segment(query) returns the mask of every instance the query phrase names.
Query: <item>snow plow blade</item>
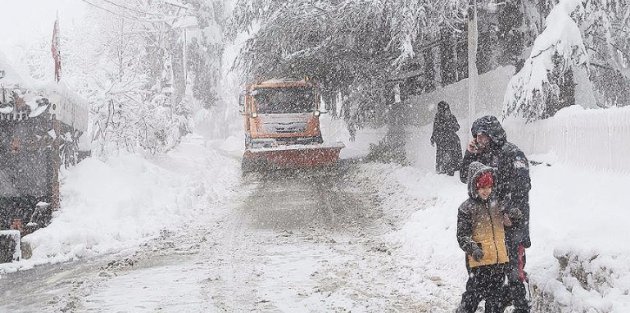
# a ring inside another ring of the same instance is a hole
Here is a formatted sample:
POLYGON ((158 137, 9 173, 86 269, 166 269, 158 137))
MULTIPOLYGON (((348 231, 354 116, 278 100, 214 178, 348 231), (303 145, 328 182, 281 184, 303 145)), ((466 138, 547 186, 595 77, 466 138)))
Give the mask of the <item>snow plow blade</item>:
POLYGON ((334 144, 296 145, 283 146, 270 148, 246 149, 243 158, 242 168, 244 172, 255 170, 280 169, 304 169, 334 165, 339 159, 340 150, 344 147, 343 143, 339 142, 334 144))

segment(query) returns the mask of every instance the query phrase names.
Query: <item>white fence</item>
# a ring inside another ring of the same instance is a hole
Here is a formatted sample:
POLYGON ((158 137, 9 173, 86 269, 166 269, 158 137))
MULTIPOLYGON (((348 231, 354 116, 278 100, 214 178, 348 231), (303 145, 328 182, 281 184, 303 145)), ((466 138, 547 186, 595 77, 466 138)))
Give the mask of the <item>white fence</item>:
MULTIPOLYGON (((508 140, 518 145, 526 154, 529 158, 538 161, 559 162, 597 170, 601 170, 625 173, 630 173, 630 108, 592 109, 586 110, 576 106, 562 110, 555 116, 549 119, 534 122, 526 124, 523 120, 509 119, 501 122, 507 133, 508 140), (550 154, 556 155, 551 159, 547 159, 543 156, 531 156, 550 154)), ((431 147, 429 141, 432 124, 421 127, 409 127, 407 138, 407 155, 413 166, 429 170, 433 169, 435 165, 435 148, 431 147)), ((459 119, 461 127, 459 133, 463 150, 471 137, 470 132, 470 123, 465 119, 459 119)))
MULTIPOLYGON (((579 105, 563 109, 552 118, 527 124, 520 120, 510 119, 501 122, 508 135, 508 140, 518 145, 527 155, 554 153, 557 157, 557 161, 595 169, 630 173, 630 108, 592 109, 585 109, 581 107, 595 107, 591 88, 583 73, 576 73, 577 84, 576 89, 576 101, 579 105)), ((407 100, 413 109, 412 115, 417 127, 410 127, 407 145, 408 156, 415 167, 431 169, 434 165, 435 151, 428 145, 435 109, 439 101, 444 100, 450 103, 451 109, 462 127, 459 132, 463 150, 470 139, 470 123, 467 119, 468 111, 468 83, 465 79, 432 92, 416 96, 407 100)), ((479 94, 476 112, 476 117, 486 114, 493 114, 500 118, 506 87, 514 71, 514 67, 503 67, 479 76, 479 94)))
POLYGON ((630 173, 630 108, 593 109, 587 110, 576 107, 563 110, 552 118, 527 124, 520 121, 509 120, 504 122, 504 126, 508 135, 508 140, 518 145, 527 155, 538 154, 554 153, 561 162, 595 169, 619 172, 630 173))

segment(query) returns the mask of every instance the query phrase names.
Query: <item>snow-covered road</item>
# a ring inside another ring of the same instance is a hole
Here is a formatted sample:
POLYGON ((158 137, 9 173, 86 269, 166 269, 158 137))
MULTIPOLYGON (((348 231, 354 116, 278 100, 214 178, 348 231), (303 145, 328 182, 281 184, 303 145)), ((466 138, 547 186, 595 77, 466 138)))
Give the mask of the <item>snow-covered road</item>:
MULTIPOLYGON (((116 253, 72 263, 37 267, 33 270, 11 273, 0 279, 0 288, 6 290, 0 301, 0 312, 337 312, 434 312, 441 307, 445 310, 453 306, 446 299, 415 297, 405 291, 411 267, 398 262, 383 235, 401 226, 402 219, 382 210, 376 186, 359 171, 359 165, 348 162, 333 170, 302 172, 276 172, 265 174, 251 174, 243 178, 227 205, 174 230, 165 231, 133 253, 116 253)), ((456 288, 452 292, 456 297, 460 291, 456 288)))

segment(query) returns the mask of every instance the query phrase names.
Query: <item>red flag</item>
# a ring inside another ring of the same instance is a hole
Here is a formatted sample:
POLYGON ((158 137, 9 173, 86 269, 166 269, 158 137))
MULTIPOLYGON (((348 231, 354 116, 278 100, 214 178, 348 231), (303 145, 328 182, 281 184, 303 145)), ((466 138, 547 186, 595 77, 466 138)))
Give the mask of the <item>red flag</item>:
POLYGON ((53 31, 51 48, 52 56, 54 60, 55 70, 55 79, 58 83, 60 81, 61 69, 61 60, 59 46, 59 24, 58 17, 55 21, 53 31))

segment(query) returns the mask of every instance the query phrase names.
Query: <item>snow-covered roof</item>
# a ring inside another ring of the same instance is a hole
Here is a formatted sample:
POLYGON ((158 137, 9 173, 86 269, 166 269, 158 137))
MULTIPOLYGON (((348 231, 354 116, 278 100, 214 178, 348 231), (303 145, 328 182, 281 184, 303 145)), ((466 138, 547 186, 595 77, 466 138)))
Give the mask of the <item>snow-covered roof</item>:
POLYGON ((6 88, 12 88, 16 87, 25 88, 31 89, 34 84, 33 81, 20 74, 11 64, 8 58, 0 51, 0 86, 4 86, 6 88))
POLYGON ((12 105, 7 105, 10 97, 16 96, 19 100, 13 100, 16 102, 21 101, 30 108, 29 118, 36 117, 50 109, 50 114, 56 114, 58 120, 76 129, 84 132, 87 130, 88 118, 88 109, 86 101, 73 91, 64 82, 58 82, 38 83, 33 80, 27 75, 21 75, 11 64, 8 58, 0 52, 0 105, 0 114, 12 114, 15 116, 7 118, 15 120, 20 120, 24 117, 16 111, 12 105))
POLYGON ((77 130, 87 131, 88 123, 88 108, 86 100, 73 91, 62 81, 58 83, 52 82, 46 86, 46 93, 51 104, 57 104, 51 108, 51 113, 56 114, 58 120, 72 127, 77 130))

